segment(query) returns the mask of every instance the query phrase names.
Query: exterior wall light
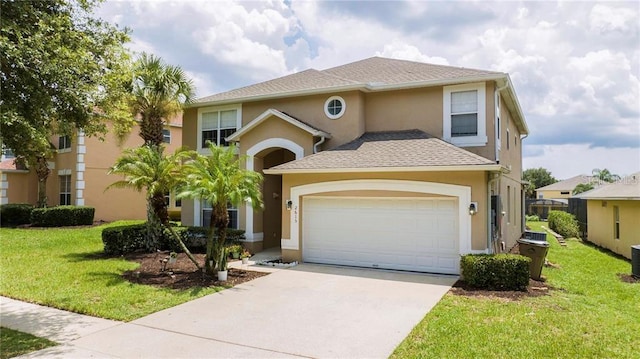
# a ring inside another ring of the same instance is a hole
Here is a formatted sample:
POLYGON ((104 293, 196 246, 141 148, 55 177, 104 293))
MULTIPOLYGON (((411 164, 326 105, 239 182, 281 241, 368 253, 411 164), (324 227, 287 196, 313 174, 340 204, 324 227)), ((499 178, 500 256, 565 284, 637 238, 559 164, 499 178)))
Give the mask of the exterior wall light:
POLYGON ((286 208, 287 210, 291 210, 292 208, 292 200, 287 200, 286 203, 286 208))
POLYGON ((475 215, 478 211, 478 203, 476 202, 471 202, 471 204, 469 206, 469 214, 471 215, 475 215))

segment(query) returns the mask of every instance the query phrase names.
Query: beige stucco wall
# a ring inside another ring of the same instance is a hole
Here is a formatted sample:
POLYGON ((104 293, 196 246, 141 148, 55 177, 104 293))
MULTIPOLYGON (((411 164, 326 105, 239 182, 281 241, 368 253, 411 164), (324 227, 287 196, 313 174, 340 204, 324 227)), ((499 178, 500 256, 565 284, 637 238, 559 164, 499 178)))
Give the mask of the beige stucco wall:
POLYGON ((587 200, 587 207, 588 240, 596 244, 631 259, 631 245, 640 245, 640 211, 640 200, 611 201, 593 200, 587 200), (614 236, 614 205, 619 207, 620 238, 615 240, 614 236))
POLYGON ((562 194, 562 192, 566 192, 568 191, 550 190, 538 190, 537 192, 536 190, 537 197, 535 198, 541 199, 539 198, 546 199, 567 199, 571 197, 571 192, 570 190, 568 194, 562 194))
MULTIPOLYGON (((242 107, 242 122, 244 126, 267 110, 271 108, 284 112, 302 121, 331 134, 332 138, 326 141, 321 149, 329 149, 350 141, 358 137, 363 133, 365 128, 362 102, 364 98, 359 91, 346 92, 321 95, 297 97, 290 99, 281 99, 244 103, 242 107), (330 119, 325 115, 324 106, 327 99, 332 96, 339 96, 343 98, 346 104, 345 114, 341 118, 334 120, 330 119)), ((246 146, 241 139, 241 147, 246 146)))
POLYGON ((0 173, 0 175, 6 175, 6 180, 8 187, 6 191, 8 203, 26 203, 35 204, 37 201, 37 179, 34 172, 19 172, 5 171, 0 173))
MULTIPOLYGON (((486 226, 487 216, 486 210, 481 210, 487 206, 486 177, 485 172, 425 172, 419 173, 406 172, 402 173, 365 173, 317 174, 291 174, 283 175, 283 187, 281 205, 284 209, 286 200, 290 199, 290 191, 292 187, 315 183, 343 180, 358 179, 387 179, 410 180, 469 186, 471 190, 471 201, 477 202, 480 210, 471 220, 471 241, 473 250, 485 250, 487 246, 486 226)), ((299 235, 300 241, 299 246, 301 250, 283 250, 283 257, 289 260, 302 260, 302 249, 304 245, 304 240, 301 229, 299 235)), ((283 211, 282 220, 282 238, 291 238, 290 227, 290 215, 289 211, 283 211)), ((363 193, 363 191, 347 191, 338 193, 347 196, 370 194, 374 196, 380 194, 375 192, 363 193)), ((299 208, 300 223, 303 223, 303 208, 299 208)), ((400 196, 407 193, 400 192, 400 196)), ((396 195, 394 191, 390 196, 396 195)), ((335 195, 335 192, 330 192, 335 195)))

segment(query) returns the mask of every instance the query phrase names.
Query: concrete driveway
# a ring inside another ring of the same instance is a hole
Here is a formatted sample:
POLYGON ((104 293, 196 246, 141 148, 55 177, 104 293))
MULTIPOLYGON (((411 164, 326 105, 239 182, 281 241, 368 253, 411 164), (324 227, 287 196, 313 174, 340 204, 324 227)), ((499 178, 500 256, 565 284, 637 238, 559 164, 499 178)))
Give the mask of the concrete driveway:
POLYGON ((77 354, 91 352, 98 357, 191 357, 250 357, 379 358, 388 357, 411 330, 451 287, 458 277, 404 273, 385 271, 304 264, 290 269, 278 270, 269 275, 221 292, 198 299, 151 315, 129 323, 124 323, 82 337, 69 343, 74 346, 77 354))

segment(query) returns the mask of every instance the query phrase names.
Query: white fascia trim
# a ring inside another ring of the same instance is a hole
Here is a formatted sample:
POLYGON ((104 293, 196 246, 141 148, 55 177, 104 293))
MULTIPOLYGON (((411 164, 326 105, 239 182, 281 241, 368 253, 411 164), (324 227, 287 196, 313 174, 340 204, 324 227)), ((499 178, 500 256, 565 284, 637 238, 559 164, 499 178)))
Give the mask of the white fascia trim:
POLYGON ((202 146, 202 114, 206 112, 211 112, 231 110, 236 110, 237 114, 236 129, 240 129, 242 125, 242 105, 236 101, 232 104, 204 107, 198 108, 197 113, 197 118, 196 147, 196 151, 201 154, 208 154, 208 149, 203 149, 202 146))
MULTIPOLYGON (((304 157, 304 148, 296 143, 290 140, 282 138, 270 138, 257 143, 246 151, 246 169, 254 172, 254 156, 264 150, 270 148, 281 148, 286 149, 294 153, 296 161, 304 157)), ((248 241, 253 241, 255 235, 253 232, 254 210, 251 205, 245 204, 245 236, 248 241)))
POLYGON ((306 169, 286 169, 282 170, 274 169, 267 169, 262 171, 266 174, 292 174, 315 173, 354 173, 387 172, 438 172, 461 171, 499 171, 503 169, 502 165, 480 165, 458 166, 440 166, 418 167, 383 167, 361 168, 328 168, 306 169))
POLYGON ((245 126, 225 139, 230 142, 235 142, 239 141, 240 137, 264 121, 271 116, 277 117, 287 122, 292 125, 305 131, 316 137, 322 137, 331 138, 331 135, 325 132, 315 129, 280 111, 273 109, 268 109, 245 126))
POLYGON ((299 250, 300 246, 300 221, 299 216, 300 206, 303 196, 316 193, 342 191, 372 190, 385 191, 397 191, 434 194, 457 197, 458 203, 459 247, 460 254, 466 254, 471 252, 471 217, 467 211, 471 202, 471 187, 465 186, 428 182, 401 180, 390 180, 369 179, 365 180, 350 180, 323 182, 292 187, 290 191, 290 199, 292 203, 292 208, 290 212, 290 240, 282 240, 281 247, 285 249, 299 250))
POLYGON ((472 82, 503 80, 509 75, 503 73, 487 75, 423 81, 418 81, 399 84, 390 84, 376 83, 358 84, 329 87, 317 89, 309 89, 283 92, 260 95, 233 98, 225 100, 202 102, 196 102, 186 106, 185 108, 192 108, 202 106, 216 106, 242 102, 258 101, 281 98, 300 96, 332 93, 359 90, 365 92, 385 91, 438 86, 449 85, 472 82))
POLYGON ((443 140, 460 147, 472 147, 485 146, 488 141, 486 130, 486 123, 487 119, 486 112, 486 82, 470 83, 443 87, 443 140), (456 137, 452 137, 451 132, 451 94, 455 92, 460 92, 463 91, 477 91, 477 102, 478 106, 477 111, 477 135, 473 136, 456 137))

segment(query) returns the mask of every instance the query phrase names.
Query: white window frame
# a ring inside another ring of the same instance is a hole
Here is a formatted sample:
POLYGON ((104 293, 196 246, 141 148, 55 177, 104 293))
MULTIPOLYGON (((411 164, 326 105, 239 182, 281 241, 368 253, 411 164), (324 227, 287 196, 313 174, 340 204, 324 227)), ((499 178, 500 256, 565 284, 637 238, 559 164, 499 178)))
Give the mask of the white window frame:
POLYGON ((167 128, 166 128, 164 129, 163 130, 163 143, 171 144, 171 138, 172 138, 171 134, 171 130, 167 128))
POLYGON ((59 177, 59 205, 72 205, 72 189, 71 182, 72 184, 71 174, 65 172, 65 174, 60 174, 59 177), (63 192, 62 189, 63 178, 66 179, 68 178, 68 188, 65 188, 66 191, 63 192), (61 198, 64 194, 65 198, 66 199, 68 195, 68 203, 62 203, 61 198))
POLYGON ((227 111, 232 110, 236 110, 236 131, 241 128, 242 124, 242 110, 241 105, 237 104, 231 105, 219 106, 200 108, 198 109, 197 126, 197 151, 202 154, 208 154, 209 152, 208 148, 203 148, 202 138, 203 124, 203 120, 202 118, 204 113, 215 112, 227 111))
POLYGON ((496 105, 496 117, 495 121, 496 121, 495 125, 496 129, 496 137, 497 135, 496 141, 497 149, 501 151, 501 132, 502 128, 501 128, 500 105, 500 94, 497 90, 496 93, 495 99, 496 105))
MULTIPOLYGON (((213 210, 212 206, 206 201, 202 200, 200 203, 200 218, 199 225, 204 226, 205 217, 204 212, 213 210)), ((239 208, 228 204, 227 208, 229 215, 230 220, 230 224, 232 223, 231 219, 232 213, 235 213, 236 221, 236 227, 227 227, 234 229, 239 229, 240 222, 239 213, 239 208)))
POLYGON ((331 96, 325 101, 324 108, 325 115, 329 118, 333 120, 338 119, 343 116, 346 111, 346 102, 342 97, 338 96, 331 96), (337 114, 333 114, 329 112, 329 104, 333 101, 339 101, 341 104, 341 110, 337 114))
POLYGON ((486 86, 484 82, 482 83, 476 83, 448 86, 443 86, 443 139, 448 142, 460 147, 484 146, 487 144, 486 125, 486 86), (451 132, 451 99, 452 93, 461 92, 465 91, 477 91, 477 102, 478 106, 477 111, 477 134, 473 136, 452 137, 451 132))
POLYGON ((70 152, 71 150, 72 145, 71 142, 71 136, 65 135, 61 135, 59 136, 58 137, 58 151, 56 152, 61 153, 70 152), (64 147, 60 147, 60 143, 63 138, 66 138, 66 141, 64 141, 64 147))
POLYGON ((613 206, 614 224, 614 229, 613 227, 614 233, 614 239, 616 240, 620 240, 620 215, 619 206, 613 206))

